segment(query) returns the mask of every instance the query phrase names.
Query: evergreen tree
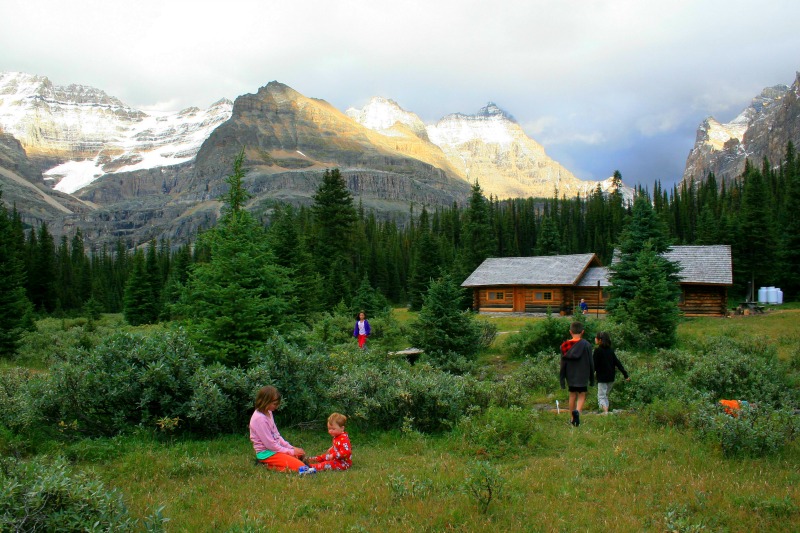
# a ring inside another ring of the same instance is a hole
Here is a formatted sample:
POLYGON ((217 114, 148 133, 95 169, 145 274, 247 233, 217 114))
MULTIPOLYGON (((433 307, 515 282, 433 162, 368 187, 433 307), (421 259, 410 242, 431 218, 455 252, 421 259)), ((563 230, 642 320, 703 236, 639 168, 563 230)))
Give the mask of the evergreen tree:
POLYGON ((439 277, 440 261, 438 250, 432 234, 428 225, 428 211, 423 207, 418 226, 417 238, 413 245, 413 259, 411 264, 407 291, 410 309, 417 312, 422 308, 423 299, 431 280, 439 277))
POLYGON ((554 255, 559 255, 560 239, 559 232, 553 219, 546 215, 542 220, 541 226, 536 244, 535 255, 539 256, 554 255))
POLYGON ((56 258, 54 240, 45 223, 42 223, 37 234, 32 230, 29 245, 29 253, 30 261, 28 271, 28 278, 29 296, 37 311, 51 313, 57 308, 57 296, 55 284, 57 279, 55 262, 56 258))
POLYGON ((497 248, 495 236, 492 225, 489 206, 480 186, 477 181, 473 185, 468 209, 465 214, 466 221, 463 230, 463 240, 464 258, 467 262, 466 267, 469 273, 482 263, 486 258, 494 256, 497 248))
POLYGON ((137 249, 133 257, 133 265, 125 286, 123 301, 123 314, 126 321, 133 326, 155 323, 158 317, 158 311, 151 281, 147 269, 145 256, 141 249, 137 249))
POLYGON ((641 251, 635 255, 635 263, 631 271, 637 282, 633 286, 633 297, 622 305, 617 306, 613 315, 613 321, 624 325, 631 330, 631 338, 639 347, 646 348, 672 347, 677 339, 677 327, 681 316, 678 306, 680 291, 679 287, 671 278, 661 256, 654 251, 651 240, 647 240, 641 251))
POLYGON ((761 172, 747 162, 743 177, 741 206, 735 250, 738 260, 734 262, 734 274, 739 290, 743 293, 747 282, 754 279, 756 284, 769 285, 774 283, 773 272, 777 257, 777 249, 772 226, 768 187, 761 172))
POLYGON ((0 357, 10 357, 15 353, 20 338, 24 330, 32 327, 32 306, 26 295, 25 286, 25 274, 23 268, 23 263, 19 255, 19 245, 14 242, 15 237, 12 228, 12 223, 7 211, 2 202, 2 189, 0 189, 0 357))
POLYGON ((323 296, 326 307, 333 307, 344 297, 349 297, 358 278, 353 277, 354 267, 354 234, 357 218, 352 196, 347 188, 339 169, 325 170, 322 182, 315 194, 312 209, 314 216, 314 233, 311 250, 317 264, 316 271, 322 275, 325 285, 329 289, 323 296))
POLYGON ((194 264, 176 311, 183 317, 199 351, 210 361, 216 361, 229 365, 245 365, 251 352, 266 341, 274 330, 282 331, 291 325, 295 299, 294 287, 286 269, 278 265, 268 244, 265 231, 243 207, 248 194, 243 187, 244 168, 244 150, 234 162, 233 174, 226 179, 230 188, 224 199, 226 205, 218 225, 200 236, 200 245, 208 250, 210 260, 194 264))
POLYGON ((671 318, 676 310, 680 291, 678 272, 680 266, 667 260, 663 255, 669 248, 668 236, 662 222, 653 209, 649 198, 641 192, 635 199, 631 218, 620 237, 618 260, 609 267, 611 285, 609 289, 610 297, 606 307, 611 319, 641 331, 649 331, 654 325, 635 321, 641 319, 654 320, 655 327, 666 328, 659 336, 647 335, 656 343, 673 339, 674 332, 670 332, 671 318), (650 302, 639 311, 634 307, 643 305, 641 299, 649 295, 646 284, 658 283, 658 301, 650 302), (661 312, 663 319, 657 320, 652 317, 661 312))
POLYGON ((417 321, 412 326, 412 342, 434 359, 447 359, 457 354, 468 359, 473 359, 479 348, 480 331, 471 312, 461 310, 459 303, 463 298, 464 289, 448 275, 431 282, 417 321))

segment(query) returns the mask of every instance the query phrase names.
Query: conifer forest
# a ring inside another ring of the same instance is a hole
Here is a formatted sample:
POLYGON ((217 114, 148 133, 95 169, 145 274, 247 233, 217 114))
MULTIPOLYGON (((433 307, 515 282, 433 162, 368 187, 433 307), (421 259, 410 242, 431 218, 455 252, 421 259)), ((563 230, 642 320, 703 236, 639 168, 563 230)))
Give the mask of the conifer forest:
MULTIPOLYGON (((499 200, 485 197, 477 183, 467 205, 432 209, 413 205, 408 217, 394 221, 366 211, 346 188, 337 169, 327 171, 310 207, 274 204, 263 219, 251 221, 247 243, 259 242, 258 261, 270 267, 268 283, 276 284, 274 299, 286 303, 286 313, 302 318, 344 302, 348 305, 359 291, 370 290, 389 303, 419 309, 429 281, 447 273, 460 284, 486 257, 594 253, 607 266, 631 208, 619 192, 604 193, 598 189, 587 196, 499 200)), ((56 242, 48 226, 26 227, 13 206, 0 208, 0 261, 4 312, 17 316, 28 306, 38 315, 68 316, 88 312, 122 312, 132 325, 168 320, 181 312, 181 296, 189 284, 202 284, 202 274, 213 253, 229 254, 232 262, 237 250, 218 250, 219 235, 206 231, 190 243, 178 245, 165 240, 137 243, 118 242, 116 246, 88 249, 79 231, 56 242)), ((794 200, 800 197, 800 164, 793 144, 788 144, 783 162, 748 163, 742 176, 730 182, 718 181, 712 173, 701 183, 664 188, 657 180, 651 190, 640 186, 635 193, 646 197, 667 229, 671 244, 728 244, 732 249, 734 276, 733 299, 743 298, 748 282, 782 287, 787 300, 797 299, 800 288, 800 218, 795 213, 794 200)), ((246 198, 227 198, 229 217, 241 210, 246 198)))

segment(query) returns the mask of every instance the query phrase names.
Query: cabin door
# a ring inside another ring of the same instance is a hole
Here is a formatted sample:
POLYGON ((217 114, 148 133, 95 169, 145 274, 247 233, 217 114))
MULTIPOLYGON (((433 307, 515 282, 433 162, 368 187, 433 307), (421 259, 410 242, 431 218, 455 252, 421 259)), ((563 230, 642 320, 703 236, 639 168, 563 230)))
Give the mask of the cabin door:
POLYGON ((513 312, 525 312, 525 290, 521 288, 515 288, 514 291, 514 295, 513 312))

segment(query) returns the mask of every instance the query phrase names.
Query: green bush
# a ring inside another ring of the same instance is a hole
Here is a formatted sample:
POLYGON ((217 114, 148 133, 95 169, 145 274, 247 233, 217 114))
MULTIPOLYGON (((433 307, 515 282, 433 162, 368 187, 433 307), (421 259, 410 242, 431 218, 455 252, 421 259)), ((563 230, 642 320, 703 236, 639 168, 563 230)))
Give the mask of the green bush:
POLYGON ((131 517, 122 499, 122 495, 114 490, 107 489, 102 482, 96 481, 81 473, 73 473, 63 460, 56 460, 52 465, 40 458, 36 463, 25 463, 10 459, 0 459, 0 531, 133 531, 137 529, 137 521, 131 517))
POLYGON ((632 374, 631 382, 618 382, 612 391, 614 403, 623 407, 642 408, 658 400, 674 399, 686 403, 695 400, 699 397, 697 392, 690 388, 685 382, 680 375, 655 363, 636 365, 634 374, 626 359, 626 367, 632 374))
POLYGON ((76 421, 81 430, 91 435, 114 434, 122 430, 128 425, 153 425, 156 419, 165 416, 187 418, 194 374, 202 365, 202 361, 181 332, 167 332, 155 331, 146 335, 125 333, 112 336, 90 351, 79 349, 70 350, 65 361, 57 363, 51 368, 49 385, 42 403, 43 412, 52 423, 76 421))
POLYGON ((511 334, 507 342, 512 357, 520 359, 539 353, 559 353, 560 344, 569 338, 569 328, 574 319, 570 318, 558 318, 548 315, 545 319, 527 323, 518 333, 511 334))
POLYGON ((684 429, 691 428, 694 420, 708 398, 700 398, 689 400, 678 398, 657 398, 643 409, 643 414, 650 423, 661 426, 666 426, 684 429))
POLYGON ((486 405, 487 399, 481 397, 473 379, 437 370, 428 365, 418 364, 412 367, 400 363, 390 362, 379 366, 370 364, 354 365, 337 375, 329 391, 329 398, 332 408, 347 415, 353 422, 365 427, 380 429, 399 429, 405 425, 420 431, 437 431, 452 428, 471 405, 486 405))
POLYGON ((559 387, 559 373, 560 357, 550 352, 542 352, 531 357, 527 357, 520 365, 500 380, 493 382, 484 382, 493 405, 501 407, 523 406, 527 404, 532 393, 536 391, 548 394, 556 391, 559 387))
POLYGON ((471 455, 478 454, 498 458, 520 450, 524 447, 529 448, 540 437, 538 421, 538 415, 534 410, 515 407, 508 408, 490 407, 483 412, 464 417, 457 426, 457 432, 460 436, 464 447, 470 451, 471 455))
POLYGON ((761 338, 738 340, 726 337, 715 337, 696 347, 696 353, 693 366, 686 372, 686 382, 696 390, 707 391, 717 398, 732 398, 745 400, 775 407, 786 404, 789 387, 786 368, 778 359, 776 351, 761 338))
POLYGON ((792 411, 775 409, 768 406, 755 406, 751 404, 742 407, 737 416, 732 416, 725 413, 719 405, 708 406, 697 413, 694 423, 700 437, 719 446, 725 456, 732 457, 736 456, 759 457, 773 455, 780 452, 796 438, 800 432, 800 424, 792 411))
POLYGON ((287 342, 280 335, 274 335, 257 351, 250 355, 250 371, 255 375, 259 375, 263 381, 259 384, 255 383, 249 402, 250 406, 259 387, 265 385, 274 385, 282 394, 281 411, 284 420, 295 422, 303 422, 316 419, 325 420, 328 414, 327 392, 335 376, 334 366, 329 356, 317 351, 306 352, 287 342))

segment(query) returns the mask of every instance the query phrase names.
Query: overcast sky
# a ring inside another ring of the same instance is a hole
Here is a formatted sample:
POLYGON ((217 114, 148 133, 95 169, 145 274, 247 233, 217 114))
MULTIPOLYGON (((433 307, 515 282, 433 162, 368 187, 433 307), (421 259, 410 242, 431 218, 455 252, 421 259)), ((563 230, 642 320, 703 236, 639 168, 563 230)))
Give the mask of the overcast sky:
POLYGON ((46 76, 59 86, 75 83, 97 87, 138 109, 178 110, 190 106, 206 107, 221 97, 234 99, 277 79, 308 97, 324 99, 340 109, 363 106, 373 96, 389 97, 430 124, 450 113, 474 114, 490 100, 515 117, 530 137, 542 144, 548 154, 582 179, 606 179, 618 168, 627 184, 673 183, 680 179, 700 121, 710 115, 724 123, 736 117, 765 86, 792 84, 800 67, 800 3, 795 0, 674 0, 391 0, 2 0, 0 7, 0 71, 18 71, 46 76))

